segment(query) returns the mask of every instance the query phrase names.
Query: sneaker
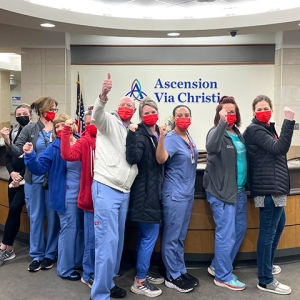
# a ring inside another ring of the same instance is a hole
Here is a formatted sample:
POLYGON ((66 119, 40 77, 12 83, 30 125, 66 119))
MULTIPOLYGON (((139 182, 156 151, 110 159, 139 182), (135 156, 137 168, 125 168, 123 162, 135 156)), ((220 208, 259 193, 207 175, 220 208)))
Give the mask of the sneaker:
POLYGON ((165 281, 165 285, 170 288, 176 289, 178 291, 183 293, 187 293, 193 290, 194 286, 194 283, 189 282, 188 280, 181 275, 181 276, 177 277, 179 278, 173 279, 171 276, 169 280, 168 277, 165 281))
POLYGON ((272 270, 272 275, 277 275, 281 273, 281 267, 277 265, 273 265, 272 270))
POLYGON ((28 268, 28 271, 32 272, 36 272, 40 270, 41 269, 41 265, 42 261, 37 260, 33 260, 30 264, 28 268))
POLYGON ((115 285, 114 287, 110 289, 110 297, 113 298, 123 298, 125 297, 127 293, 126 290, 115 285))
POLYGON ((87 282, 82 278, 84 277, 81 277, 81 282, 86 285, 90 288, 92 288, 93 282, 94 282, 94 278, 90 277, 87 282))
POLYGON ((149 270, 148 269, 146 276, 147 281, 153 284, 162 284, 164 282, 164 278, 161 276, 160 276, 154 272, 149 270))
POLYGON ((144 295, 148 297, 156 297, 162 294, 162 290, 156 287, 152 284, 146 279, 143 282, 139 283, 138 284, 137 279, 136 277, 133 284, 131 287, 131 291, 136 294, 144 295))
POLYGON ((231 290, 237 291, 244 290, 246 286, 245 283, 241 282, 235 278, 234 277, 231 281, 225 282, 221 282, 215 279, 214 278, 214 282, 217 286, 224 287, 225 287, 231 290))
POLYGON ((14 259, 16 256, 13 249, 12 250, 8 252, 7 250, 1 250, 0 248, 0 265, 1 267, 4 263, 6 261, 14 259))
POLYGON ((199 285, 199 281, 198 278, 197 278, 192 275, 188 273, 184 273, 186 274, 182 274, 182 275, 186 280, 191 282, 193 283, 195 287, 199 285))
MULTIPOLYGON (((207 269, 208 273, 212 276, 215 277, 215 268, 210 265, 207 269)), ((238 279, 238 277, 236 275, 232 274, 233 276, 233 278, 238 279)))
POLYGON ((52 268, 54 264, 54 260, 53 260, 49 258, 44 258, 41 264, 41 269, 43 270, 47 270, 52 268))
POLYGON ((283 295, 287 295, 291 293, 292 291, 290 287, 286 285, 280 283, 275 279, 274 278, 273 282, 269 283, 270 284, 264 285, 259 283, 257 284, 257 288, 263 291, 279 294, 283 295))

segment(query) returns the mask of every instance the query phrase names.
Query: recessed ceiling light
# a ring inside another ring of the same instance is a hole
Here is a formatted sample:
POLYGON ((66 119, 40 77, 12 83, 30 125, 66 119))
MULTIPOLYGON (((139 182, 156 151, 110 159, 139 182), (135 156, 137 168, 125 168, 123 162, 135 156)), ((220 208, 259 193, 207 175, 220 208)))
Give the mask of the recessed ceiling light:
POLYGON ((171 32, 166 35, 173 37, 178 36, 181 34, 176 32, 175 32, 171 32))
POLYGON ((40 26, 50 28, 55 27, 55 25, 50 23, 43 23, 41 24, 40 25, 40 26))
POLYGON ((12 74, 10 74, 10 77, 14 77, 14 75, 12 74))

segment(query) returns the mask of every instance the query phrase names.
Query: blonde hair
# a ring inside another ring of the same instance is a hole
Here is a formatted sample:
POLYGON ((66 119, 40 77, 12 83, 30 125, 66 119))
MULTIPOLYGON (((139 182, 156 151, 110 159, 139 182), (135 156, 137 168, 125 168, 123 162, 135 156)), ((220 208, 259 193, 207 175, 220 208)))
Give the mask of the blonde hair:
MULTIPOLYGON (((56 137, 56 130, 55 126, 59 123, 65 123, 66 119, 67 120, 72 118, 68 115, 64 113, 60 113, 62 114, 57 115, 53 121, 53 136, 56 137)), ((71 126, 72 132, 73 133, 77 132, 78 129, 76 124, 74 124, 71 126)))
POLYGON ((54 99, 50 97, 46 96, 47 97, 41 97, 35 101, 31 104, 31 109, 33 110, 40 116, 44 113, 50 110, 54 105, 58 106, 58 102, 54 99))

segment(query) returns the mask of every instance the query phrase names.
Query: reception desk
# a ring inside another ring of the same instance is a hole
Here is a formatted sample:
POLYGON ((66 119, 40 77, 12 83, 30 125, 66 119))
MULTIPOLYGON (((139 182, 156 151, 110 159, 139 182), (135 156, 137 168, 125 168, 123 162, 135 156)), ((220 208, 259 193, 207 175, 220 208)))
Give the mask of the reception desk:
MULTIPOLYGON (((185 244, 185 256, 187 264, 203 264, 207 263, 212 259, 214 250, 214 223, 211 211, 208 203, 205 198, 205 192, 202 186, 202 181, 205 164, 198 164, 196 181, 195 186, 195 198, 192 215, 185 244)), ((286 214, 286 224, 278 247, 277 256, 282 260, 299 259, 300 251, 300 160, 293 160, 288 162, 291 184, 291 192, 287 199, 286 214)), ((248 197, 248 222, 246 235, 236 258, 237 262, 251 261, 256 259, 256 246, 259 224, 259 209, 254 207, 253 199, 248 197)), ((0 167, 0 230, 5 222, 8 211, 7 186, 8 175, 5 167, 0 167)), ((123 258, 129 261, 134 261, 136 245, 137 227, 135 223, 127 222, 126 227, 125 244, 123 258)), ((29 239, 29 222, 25 207, 22 212, 20 234, 17 236, 28 243, 29 239)), ((160 262, 160 252, 161 236, 159 236, 153 256, 153 261, 160 262)))

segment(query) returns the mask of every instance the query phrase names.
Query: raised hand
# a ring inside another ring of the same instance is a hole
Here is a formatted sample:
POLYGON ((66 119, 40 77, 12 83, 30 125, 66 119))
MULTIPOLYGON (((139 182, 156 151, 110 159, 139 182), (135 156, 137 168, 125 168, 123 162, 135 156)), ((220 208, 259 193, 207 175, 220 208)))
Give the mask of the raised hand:
POLYGON ((227 121, 227 113, 226 109, 223 108, 219 113, 220 119, 226 123, 227 121))
POLYGON ((285 107, 284 110, 284 118, 288 120, 293 121, 294 119, 295 112, 290 109, 291 108, 285 107))
POLYGON ((30 154, 33 150, 33 144, 31 142, 27 142, 23 147, 23 150, 25 154, 30 154))
POLYGON ((167 134, 167 125, 165 124, 161 125, 159 127, 160 136, 163 137, 167 134))
POLYGON ((70 127, 74 124, 74 120, 70 119, 69 119, 65 121, 65 126, 69 126, 70 127))
POLYGON ((102 90, 99 97, 100 97, 101 100, 106 100, 107 96, 107 95, 110 91, 112 88, 112 82, 110 73, 108 73, 107 78, 108 79, 105 79, 102 86, 102 90))
POLYGON ((3 128, 2 128, 0 132, 1 132, 2 136, 7 144, 9 144, 9 128, 5 127, 3 128))
POLYGON ((138 126, 137 124, 133 124, 133 123, 129 125, 129 129, 134 132, 137 130, 138 126))

